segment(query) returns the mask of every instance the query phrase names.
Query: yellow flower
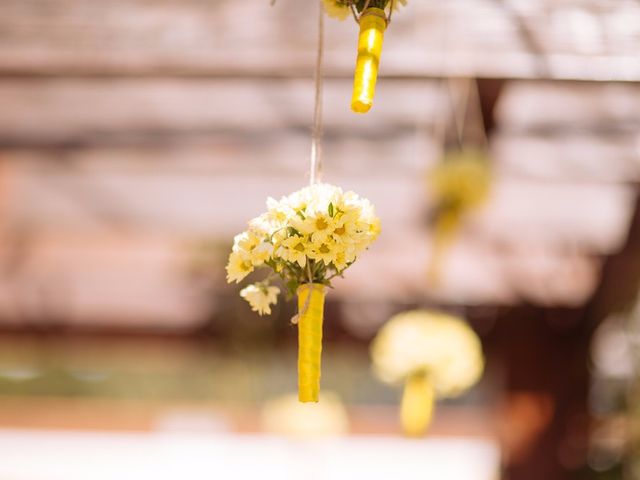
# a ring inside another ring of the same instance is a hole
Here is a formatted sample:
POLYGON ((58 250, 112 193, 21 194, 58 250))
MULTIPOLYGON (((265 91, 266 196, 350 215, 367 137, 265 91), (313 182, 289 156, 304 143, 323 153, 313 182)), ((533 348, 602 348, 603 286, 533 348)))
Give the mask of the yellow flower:
POLYGON ((279 245, 277 251, 277 255, 287 262, 296 263, 303 268, 306 266, 307 255, 309 252, 309 243, 305 238, 294 235, 283 240, 279 245))
POLYGON ((341 244, 346 245, 353 242, 354 237, 357 231, 357 228, 355 220, 348 219, 344 216, 338 216, 332 235, 333 239, 337 242, 341 244))
POLYGON ((330 238, 326 238, 316 241, 314 236, 314 241, 310 245, 309 259, 324 261, 322 262, 327 266, 335 262, 338 250, 336 242, 330 238))
POLYGON ((250 251, 250 256, 253 266, 259 266, 271 258, 273 251, 273 244, 266 242, 262 242, 250 251))
POLYGON ((295 212, 285 201, 277 201, 270 197, 267 200, 267 207, 268 211, 264 215, 269 223, 274 228, 270 233, 287 225, 291 218, 295 216, 295 212))
POLYGON ((277 287, 258 284, 253 284, 246 287, 240 291, 240 296, 246 300, 250 305, 252 310, 257 312, 260 315, 267 314, 271 314, 271 305, 277 303, 277 297, 281 290, 277 287))
POLYGON ((492 177, 490 167, 491 161, 484 152, 470 149, 457 152, 448 152, 443 160, 433 171, 429 177, 430 184, 437 202, 446 207, 466 211, 482 204, 489 197, 492 177))
POLYGON ((261 265, 271 257, 273 250, 273 245, 265 241, 267 236, 254 228, 248 230, 238 235, 234 238, 234 243, 232 251, 240 255, 244 261, 249 261, 255 267, 261 265))
POLYGON ((300 218, 292 219, 292 226, 299 232, 304 235, 308 235, 314 243, 323 241, 332 234, 335 228, 336 224, 335 220, 327 213, 321 212, 317 212, 307 216, 306 216, 304 220, 300 218))
POLYGON ((476 383, 482 374, 484 362, 480 341, 471 328, 462 319, 441 313, 423 310, 417 310, 398 314, 384 325, 372 343, 371 350, 375 371, 382 380, 390 382, 398 382, 417 372, 426 372, 432 380, 437 394, 441 397, 450 397, 458 395, 476 383))
POLYGON ((399 10, 401 5, 404 6, 408 5, 407 4, 407 0, 394 0, 393 9, 394 11, 399 10))
POLYGON ((269 237, 273 232, 279 228, 278 222, 267 213, 265 213, 249 221, 249 230, 253 232, 261 238, 269 237))
POLYGON ((348 5, 345 1, 339 0, 322 0, 323 5, 326 12, 330 17, 335 18, 339 20, 344 20, 348 17, 350 13, 350 9, 348 5))
POLYGON ((246 231, 239 234, 234 237, 234 244, 232 250, 237 252, 240 251, 249 252, 256 246, 260 243, 260 239, 254 232, 246 231))
POLYGON ((247 256, 246 252, 236 251, 232 251, 229 257, 228 263, 226 267, 227 277, 227 282, 234 282, 238 283, 245 278, 248 274, 252 272, 254 268, 250 258, 247 256))
POLYGON ((337 271, 340 272, 346 268, 347 268, 348 264, 345 253, 341 251, 337 251, 333 260, 333 263, 337 271))

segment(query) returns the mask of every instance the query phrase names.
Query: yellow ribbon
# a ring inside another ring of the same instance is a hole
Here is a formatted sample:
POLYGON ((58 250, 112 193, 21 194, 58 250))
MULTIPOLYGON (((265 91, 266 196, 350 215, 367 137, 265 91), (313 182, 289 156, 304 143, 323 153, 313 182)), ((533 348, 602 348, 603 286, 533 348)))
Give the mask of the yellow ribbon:
POLYGON ((417 372, 412 374, 406 379, 401 403, 400 416, 402 429, 405 435, 413 437, 418 437, 423 436, 430 424, 433 416, 435 394, 432 382, 429 376, 426 372, 417 372))
POLYGON ((378 8, 368 8, 359 19, 360 29, 358 45, 358 53, 354 77, 354 83, 351 107, 355 113, 365 113, 369 111, 373 103, 380 59, 387 22, 385 12, 378 8))
POLYGON ((298 363, 298 385, 299 401, 304 403, 309 402, 319 402, 321 367, 322 335, 323 316, 325 293, 325 286, 321 284, 303 284, 297 289, 298 301, 298 328, 299 340, 298 363))

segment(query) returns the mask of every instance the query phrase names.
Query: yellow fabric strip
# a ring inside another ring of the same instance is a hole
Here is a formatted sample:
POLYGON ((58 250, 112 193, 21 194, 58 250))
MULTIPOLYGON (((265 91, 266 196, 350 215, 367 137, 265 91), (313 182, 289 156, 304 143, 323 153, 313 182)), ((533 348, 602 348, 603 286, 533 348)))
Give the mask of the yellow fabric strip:
POLYGON ((299 322, 298 321, 299 339, 298 366, 298 379, 299 401, 304 403, 309 402, 318 402, 319 398, 321 369, 322 333, 325 287, 320 284, 305 285, 299 287, 297 292, 298 298, 299 322))
POLYGON ((378 8, 368 8, 360 18, 360 31, 358 45, 358 53, 354 77, 354 83, 351 107, 355 113, 367 113, 372 106, 384 36, 384 32, 387 26, 386 17, 384 11, 378 8))
POLYGON ((422 372, 411 374, 406 380, 401 403, 400 419, 403 431, 406 436, 417 437, 424 435, 431 422, 434 408, 434 399, 435 395, 432 382, 428 374, 422 372))
POLYGON ((442 211, 438 214, 433 231, 433 238, 431 259, 427 269, 427 278, 430 286, 439 286, 443 272, 442 269, 445 257, 447 252, 456 240, 456 236, 462 223, 462 212, 458 209, 451 209, 442 211))

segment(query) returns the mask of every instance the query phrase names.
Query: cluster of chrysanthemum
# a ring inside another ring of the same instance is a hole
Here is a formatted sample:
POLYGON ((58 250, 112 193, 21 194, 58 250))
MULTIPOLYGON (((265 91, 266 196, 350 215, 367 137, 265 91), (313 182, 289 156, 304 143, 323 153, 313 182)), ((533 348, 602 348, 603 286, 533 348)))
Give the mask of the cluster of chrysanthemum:
POLYGON ((443 208, 457 210, 465 212, 482 204, 489 196, 492 178, 490 167, 491 163, 490 159, 484 152, 473 149, 468 149, 448 153, 431 173, 429 177, 429 183, 436 201, 443 208))
POLYGON ((412 374, 423 372, 427 374, 433 382, 437 394, 441 397, 452 397, 458 395, 476 383, 481 376, 484 366, 484 360, 480 340, 466 322, 456 317, 433 311, 417 310, 398 314, 382 327, 371 347, 372 359, 376 373, 383 381, 394 383, 402 381, 412 374))
MULTIPOLYGON (((317 184, 302 189, 277 201, 269 197, 267 203, 267 212, 251 220, 246 231, 236 236, 226 269, 228 282, 239 282, 257 268, 268 267, 283 280, 292 294, 299 285, 306 283, 328 284, 332 277, 342 274, 375 239, 380 231, 380 222, 371 203, 352 192, 344 192, 338 187, 327 184, 317 184)), ((276 303, 279 290, 266 280, 249 286, 241 291, 241 295, 249 302, 253 310, 261 314, 271 313, 270 306, 276 303)))
MULTIPOLYGON (((367 7, 385 8, 390 4, 390 0, 372 0, 367 4, 367 2, 362 0, 322 0, 323 5, 326 12, 330 17, 340 20, 344 20, 350 15, 351 9, 352 3, 360 13, 365 4, 367 7)), ((393 6, 394 10, 407 4, 407 0, 394 0, 393 6)))

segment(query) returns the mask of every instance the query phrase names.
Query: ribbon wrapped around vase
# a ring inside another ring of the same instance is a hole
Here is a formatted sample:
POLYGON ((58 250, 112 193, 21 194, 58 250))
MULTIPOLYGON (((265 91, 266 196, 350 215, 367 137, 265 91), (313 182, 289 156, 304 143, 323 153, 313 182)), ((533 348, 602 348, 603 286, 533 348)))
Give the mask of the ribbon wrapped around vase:
POLYGON ((304 403, 311 402, 319 402, 321 368, 322 334, 325 293, 325 286, 321 284, 302 284, 297 290, 299 315, 298 320, 299 339, 298 362, 298 387, 299 401, 304 403))
POLYGON ((387 26, 387 16, 382 8, 367 8, 359 18, 360 30, 358 44, 358 52, 354 78, 354 83, 351 107, 355 113, 367 113, 372 106, 384 37, 384 33, 387 26))
POLYGON ((412 437, 418 437, 423 436, 430 424, 433 416, 435 394, 433 384, 429 376, 426 372, 415 372, 408 376, 406 380, 402 397, 400 413, 400 417, 402 429, 405 435, 412 437))

